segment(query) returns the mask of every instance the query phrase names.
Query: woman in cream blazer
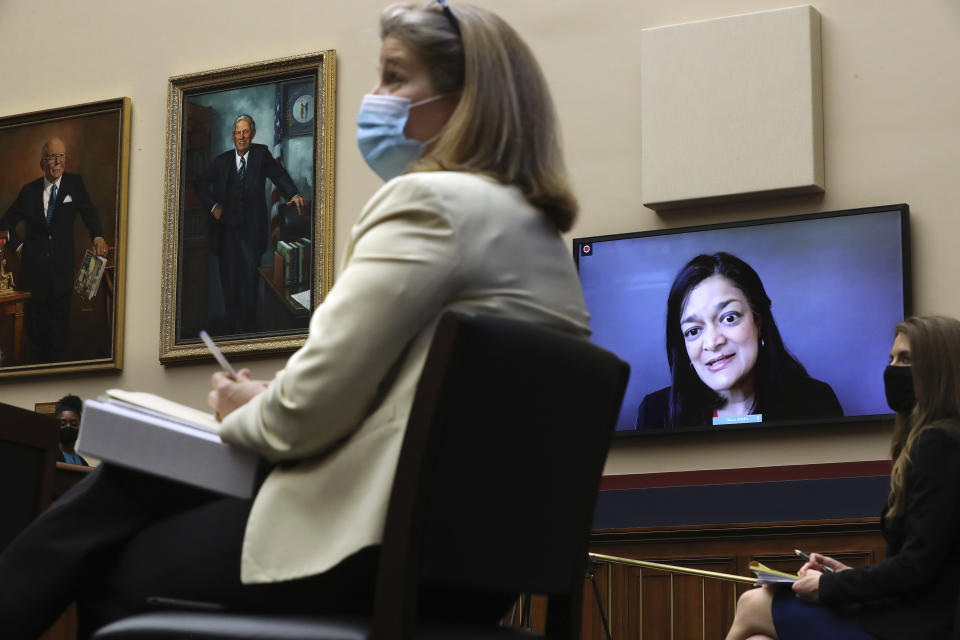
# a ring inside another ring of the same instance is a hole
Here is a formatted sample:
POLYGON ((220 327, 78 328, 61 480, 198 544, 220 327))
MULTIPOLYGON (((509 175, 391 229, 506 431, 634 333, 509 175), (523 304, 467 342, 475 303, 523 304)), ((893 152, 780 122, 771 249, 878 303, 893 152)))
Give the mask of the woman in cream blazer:
POLYGON ((323 572, 359 549, 380 542, 395 469, 411 403, 436 322, 446 310, 474 311, 522 319, 587 336, 589 325, 570 250, 551 223, 525 201, 520 190, 474 174, 455 172, 410 173, 390 181, 374 196, 352 230, 341 277, 312 317, 308 340, 264 390, 223 420, 221 437, 228 442, 257 451, 270 461, 297 461, 273 469, 255 498, 243 545, 242 576, 244 583, 287 580, 323 572))
POLYGON ((230 608, 259 611, 309 612, 350 603, 370 606, 377 545, 381 541, 389 494, 414 392, 438 318, 447 310, 474 311, 531 321, 587 338, 589 321, 569 248, 560 235, 572 225, 578 206, 567 184, 549 91, 533 55, 515 32, 496 15, 460 4, 453 11, 439 5, 424 9, 393 5, 381 15, 381 83, 363 101, 358 118, 358 145, 369 165, 388 182, 368 202, 352 229, 338 280, 312 316, 307 342, 270 381, 254 381, 244 369, 235 380, 216 373, 209 399, 222 417, 221 438, 234 445, 257 452, 274 465, 252 501, 216 496, 130 470, 103 465, 24 532, 0 557, 0 625, 7 638, 34 638, 69 602, 80 596, 81 636, 106 621, 149 608, 158 598, 221 603, 230 608))

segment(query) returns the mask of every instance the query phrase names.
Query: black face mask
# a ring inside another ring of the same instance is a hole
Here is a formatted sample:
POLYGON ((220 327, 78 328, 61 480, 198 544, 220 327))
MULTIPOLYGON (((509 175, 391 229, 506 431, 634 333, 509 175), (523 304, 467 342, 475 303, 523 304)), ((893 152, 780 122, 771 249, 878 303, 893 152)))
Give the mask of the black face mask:
POLYGON ((59 432, 59 438, 62 445, 69 446, 73 446, 78 437, 79 429, 75 427, 60 427, 59 432))
POLYGON ((886 367, 884 374, 884 383, 886 399, 891 409, 900 414, 909 414, 916 403, 913 384, 912 371, 910 366, 891 366, 886 367))

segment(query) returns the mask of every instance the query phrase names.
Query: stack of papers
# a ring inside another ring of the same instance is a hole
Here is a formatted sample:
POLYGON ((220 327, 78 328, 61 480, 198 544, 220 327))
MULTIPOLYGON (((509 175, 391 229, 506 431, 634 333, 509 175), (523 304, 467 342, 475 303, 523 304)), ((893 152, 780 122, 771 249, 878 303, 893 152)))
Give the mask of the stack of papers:
POLYGON ((756 584, 760 585, 765 584, 779 584, 784 583, 791 584, 799 580, 799 575, 792 574, 771 569, 756 561, 752 561, 749 565, 750 570, 756 575, 756 584))
POLYGON ((186 426, 215 433, 219 433, 219 424, 214 415, 210 413, 198 410, 150 393, 128 391, 117 389, 108 389, 106 393, 106 401, 138 411, 172 420, 186 426))
POLYGON ((228 445, 222 441, 218 433, 219 424, 213 415, 148 393, 123 391, 112 389, 102 399, 85 401, 77 448, 79 452, 109 462, 225 494, 245 498, 253 497, 261 459, 254 453, 228 445))

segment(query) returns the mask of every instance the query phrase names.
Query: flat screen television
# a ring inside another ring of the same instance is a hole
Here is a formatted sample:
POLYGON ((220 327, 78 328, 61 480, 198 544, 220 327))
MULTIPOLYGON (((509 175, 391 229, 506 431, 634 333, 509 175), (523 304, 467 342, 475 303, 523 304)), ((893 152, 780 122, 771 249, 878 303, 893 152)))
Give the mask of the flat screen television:
POLYGON ((574 253, 593 331, 593 342, 616 353, 631 365, 631 376, 617 425, 618 434, 638 434, 863 421, 891 415, 884 396, 882 376, 894 335, 894 325, 911 313, 909 208, 903 204, 824 213, 573 239, 574 253), (673 288, 671 312, 667 305, 673 288))

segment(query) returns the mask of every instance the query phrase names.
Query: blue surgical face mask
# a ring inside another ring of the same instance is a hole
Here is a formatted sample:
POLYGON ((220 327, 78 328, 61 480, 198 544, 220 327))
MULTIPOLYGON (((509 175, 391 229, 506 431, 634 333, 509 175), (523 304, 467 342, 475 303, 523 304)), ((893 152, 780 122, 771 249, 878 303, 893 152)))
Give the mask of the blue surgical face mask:
POLYGON ((368 165, 385 181, 400 175, 423 154, 425 148, 434 138, 425 143, 405 137, 404 130, 411 109, 444 97, 447 94, 435 96, 413 103, 409 99, 386 95, 366 94, 363 99, 357 118, 357 139, 359 148, 368 165))

